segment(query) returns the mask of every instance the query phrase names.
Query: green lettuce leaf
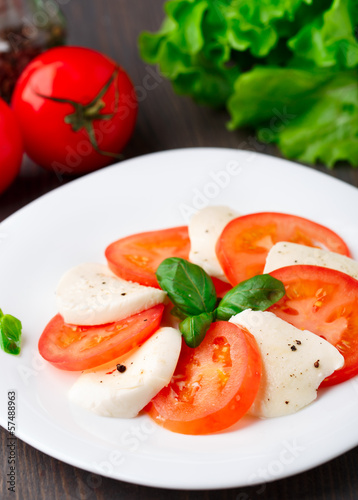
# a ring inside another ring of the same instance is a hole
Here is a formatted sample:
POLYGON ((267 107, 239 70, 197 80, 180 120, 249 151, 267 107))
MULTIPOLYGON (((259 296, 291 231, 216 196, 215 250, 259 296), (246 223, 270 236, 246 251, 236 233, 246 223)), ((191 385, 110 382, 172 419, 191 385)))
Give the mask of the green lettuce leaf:
POLYGON ((217 107, 222 107, 226 102, 232 92, 233 86, 238 74, 237 68, 233 68, 229 71, 225 72, 215 68, 204 68, 197 66, 189 71, 183 72, 176 77, 172 82, 174 90, 179 94, 189 94, 194 98, 197 103, 217 107))
POLYGON ((248 48, 254 56, 261 57, 265 56, 276 46, 281 35, 279 26, 284 26, 287 28, 294 19, 296 11, 304 4, 310 4, 312 0, 285 0, 271 1, 253 0, 249 1, 233 0, 230 4, 226 11, 226 15, 229 21, 227 37, 232 47, 239 51, 244 51, 248 48))
POLYGON ((228 125, 229 129, 233 130, 239 127, 246 126, 255 128, 267 123, 268 128, 272 137, 300 114, 304 112, 314 104, 319 94, 319 89, 332 78, 332 74, 325 71, 313 73, 308 71, 291 68, 267 67, 256 67, 251 71, 241 75, 235 83, 233 95, 229 99, 227 107, 231 115, 231 120, 228 125))
POLYGON ((173 0, 164 4, 168 16, 165 20, 160 31, 154 34, 146 32, 142 33, 139 39, 139 48, 143 59, 152 64, 159 64, 160 72, 172 81, 175 91, 180 94, 190 94, 198 103, 214 106, 224 106, 228 98, 232 92, 233 84, 240 72, 239 68, 235 66, 228 67, 224 66, 231 59, 231 48, 225 40, 227 28, 227 23, 218 6, 221 2, 216 3, 209 0, 173 0))
POLYGON ((257 67, 252 71, 240 76, 235 84, 235 94, 230 98, 228 107, 232 117, 229 127, 249 126, 258 130, 258 137, 261 141, 277 143, 284 155, 290 158, 309 163, 322 162, 331 168, 337 161, 345 160, 358 167, 358 71, 351 71, 335 73, 331 71, 308 71, 286 68, 271 68, 257 67), (260 99, 254 98, 261 92, 260 99))
POLYGON ((339 161, 347 161, 358 168, 358 71, 339 74, 321 89, 320 96, 309 110, 298 117, 276 136, 275 140, 286 157, 309 163, 321 162, 331 168, 339 161))
POLYGON ((355 37, 355 25, 358 21, 358 18, 353 19, 353 11, 350 10, 350 4, 353 4, 353 0, 335 0, 330 9, 316 18, 312 22, 305 25, 296 35, 288 41, 288 45, 300 58, 312 61, 319 67, 330 67, 337 66, 340 68, 352 68, 358 66, 358 43, 355 37))
POLYGON ((205 12, 208 8, 208 4, 206 0, 188 1, 185 2, 181 0, 173 0, 166 4, 166 11, 170 19, 177 23, 178 29, 173 32, 173 37, 172 42, 179 46, 183 52, 190 54, 196 54, 200 51, 204 44, 204 39, 201 26, 202 20, 205 12))
POLYGON ((229 25, 227 36, 231 47, 239 51, 244 51, 249 48, 253 55, 260 57, 267 55, 270 51, 278 42, 278 35, 274 28, 268 25, 266 26, 256 26, 244 19, 232 19, 229 25))
POLYGON ((227 127, 231 130, 244 126, 253 128, 262 141, 276 143, 283 153, 290 158, 310 163, 321 161, 330 167, 340 160, 345 160, 357 166, 357 106, 356 69, 358 65, 358 0, 169 0, 164 5, 166 17, 158 33, 143 32, 139 39, 139 48, 143 59, 151 64, 157 64, 162 74, 171 81, 176 93, 191 96, 196 102, 214 107, 226 107, 232 117, 227 127))

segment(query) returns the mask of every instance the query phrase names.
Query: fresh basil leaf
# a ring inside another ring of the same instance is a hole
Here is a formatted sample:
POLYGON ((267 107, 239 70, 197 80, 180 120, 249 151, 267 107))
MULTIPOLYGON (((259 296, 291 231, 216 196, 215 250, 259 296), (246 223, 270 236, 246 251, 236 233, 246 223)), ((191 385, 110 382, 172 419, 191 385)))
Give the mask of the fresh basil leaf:
POLYGON ((181 312, 188 316, 195 316, 205 312, 211 312, 215 309, 216 301, 216 293, 214 285, 211 279, 202 268, 181 258, 173 257, 164 260, 157 269, 156 276, 159 284, 162 289, 166 291, 170 299, 181 312))
POLYGON ((254 277, 240 283, 227 293, 221 301, 216 310, 217 320, 228 320, 233 316, 246 309, 259 310, 263 311, 282 298, 285 294, 285 289, 283 283, 275 278, 268 274, 254 276, 254 277))
POLYGON ((10 354, 17 355, 20 353, 21 345, 21 334, 22 324, 18 319, 13 316, 8 314, 4 315, 0 308, 0 346, 5 352, 10 354))
POLYGON ((203 313, 199 315, 189 317, 180 323, 179 328, 187 345, 190 347, 194 348, 200 345, 204 338, 206 333, 214 319, 215 315, 212 311, 211 313, 203 313))
POLYGON ((171 309, 170 314, 173 316, 181 320, 183 320, 187 318, 187 315, 182 312, 181 309, 175 306, 171 309))

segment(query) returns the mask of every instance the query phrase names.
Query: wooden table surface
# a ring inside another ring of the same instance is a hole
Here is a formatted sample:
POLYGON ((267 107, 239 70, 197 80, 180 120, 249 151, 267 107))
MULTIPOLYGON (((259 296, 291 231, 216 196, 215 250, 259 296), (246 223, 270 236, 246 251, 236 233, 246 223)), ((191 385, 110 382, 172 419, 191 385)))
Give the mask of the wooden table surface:
MULTIPOLYGON (((17 447, 16 493, 9 493, 6 488, 6 453, 2 451, 0 459, 0 499, 35 500, 65 500, 70 499, 87 500, 114 499, 129 500, 170 498, 180 500, 228 499, 237 500, 299 499, 349 500, 358 499, 358 447, 335 459, 310 471, 288 478, 257 486, 217 491, 174 491, 138 486, 91 474, 50 457, 19 440, 17 447)), ((149 91, 141 102, 135 134, 125 150, 125 157, 129 158, 152 152, 176 148, 208 146, 255 150, 263 153, 280 156, 275 148, 257 143, 244 131, 232 133, 225 130, 226 114, 195 105, 190 99, 176 96, 167 82, 163 79, 157 87, 149 91)), ((135 85, 141 86, 148 71, 145 63, 140 60, 137 50, 137 36, 143 29, 156 30, 163 18, 162 5, 164 0, 62 0, 63 9, 67 17, 69 32, 69 44, 85 46, 100 50, 119 62, 129 73, 135 85)), ((20 176, 8 191, 0 197, 0 221, 31 201, 71 179, 59 180, 55 175, 43 170, 28 160, 24 160, 20 176)), ((322 167, 316 168, 353 185, 358 186, 358 170, 343 164, 331 172, 322 167)), ((0 429, 0 442, 1 450, 6 450, 7 434, 4 429, 0 429)))

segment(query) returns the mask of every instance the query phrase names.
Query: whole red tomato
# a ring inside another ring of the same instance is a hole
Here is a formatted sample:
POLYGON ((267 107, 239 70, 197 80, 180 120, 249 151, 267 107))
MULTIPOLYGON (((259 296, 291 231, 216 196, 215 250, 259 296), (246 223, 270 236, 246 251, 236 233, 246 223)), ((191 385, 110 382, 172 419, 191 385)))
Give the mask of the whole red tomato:
POLYGON ((23 153, 23 143, 19 125, 17 122, 15 114, 5 102, 0 98, 0 193, 6 190, 16 177, 20 169, 23 153))
POLYGON ((58 174, 78 174, 91 171, 106 165, 119 158, 119 154, 131 136, 135 123, 138 104, 133 86, 126 72, 109 58, 93 50, 79 47, 58 47, 45 52, 33 60, 22 74, 16 85, 12 100, 12 105, 20 123, 23 134, 26 152, 36 163, 49 170, 53 170, 58 174))

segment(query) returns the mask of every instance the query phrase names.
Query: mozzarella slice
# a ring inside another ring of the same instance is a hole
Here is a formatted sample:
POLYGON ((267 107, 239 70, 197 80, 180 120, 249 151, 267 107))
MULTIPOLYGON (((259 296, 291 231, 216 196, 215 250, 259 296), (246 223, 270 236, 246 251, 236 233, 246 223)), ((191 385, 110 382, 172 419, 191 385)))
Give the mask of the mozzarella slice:
POLYGON ((88 410, 100 415, 109 417, 128 418, 135 417, 142 408, 164 387, 169 383, 176 367, 181 347, 181 335, 178 330, 170 327, 163 327, 156 332, 140 347, 132 354, 121 362, 126 368, 124 372, 117 371, 116 364, 101 370, 83 373, 68 392, 70 400, 88 410))
POLYGON ((358 280, 358 263, 349 257, 325 250, 289 242, 277 242, 270 250, 266 259, 266 264, 264 269, 264 273, 268 273, 282 267, 293 265, 314 265, 329 268, 340 271, 349 275, 358 280))
POLYGON ((229 321, 247 329, 255 338, 259 347, 262 359, 262 376, 258 393, 254 403, 249 413, 258 417, 275 417, 294 413, 315 400, 317 396, 317 388, 324 379, 344 364, 344 358, 335 347, 322 338, 306 330, 300 330, 269 312, 246 310, 231 318, 229 321))
POLYGON ((192 217, 189 223, 189 235, 191 246, 189 257, 190 261, 202 267, 209 275, 220 279, 227 282, 228 281, 224 274, 216 255, 215 249, 217 241, 225 226, 232 220, 239 216, 237 212, 225 206, 208 206, 200 211, 192 217))
POLYGON ((106 265, 95 263, 84 263, 71 269, 61 278, 56 291, 57 307, 65 322, 77 325, 98 325, 118 321, 163 302, 166 296, 165 292, 156 288, 143 286, 136 283, 128 282, 116 276, 106 265))

